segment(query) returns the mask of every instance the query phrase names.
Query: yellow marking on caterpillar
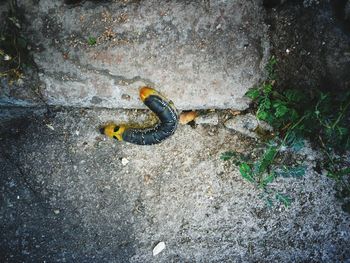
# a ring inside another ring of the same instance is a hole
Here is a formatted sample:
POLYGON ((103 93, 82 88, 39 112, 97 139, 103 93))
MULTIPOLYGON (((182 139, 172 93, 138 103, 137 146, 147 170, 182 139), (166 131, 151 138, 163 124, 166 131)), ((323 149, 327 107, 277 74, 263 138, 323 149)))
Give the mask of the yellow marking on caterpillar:
POLYGON ((126 126, 122 125, 109 124, 102 128, 101 133, 104 133, 107 136, 111 138, 115 138, 119 140, 120 141, 122 141, 122 135, 126 128, 126 126), (103 132, 102 131, 103 129, 103 132))

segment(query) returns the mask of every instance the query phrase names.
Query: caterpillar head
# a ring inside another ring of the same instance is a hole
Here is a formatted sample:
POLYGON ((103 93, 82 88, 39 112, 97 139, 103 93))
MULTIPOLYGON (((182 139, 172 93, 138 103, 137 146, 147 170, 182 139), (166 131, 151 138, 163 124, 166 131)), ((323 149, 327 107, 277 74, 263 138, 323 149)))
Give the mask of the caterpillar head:
POLYGON ((121 141, 123 140, 122 135, 125 130, 126 127, 122 125, 120 126, 113 124, 109 124, 101 128, 100 129, 101 134, 105 134, 107 136, 111 138, 117 139, 117 140, 121 141))

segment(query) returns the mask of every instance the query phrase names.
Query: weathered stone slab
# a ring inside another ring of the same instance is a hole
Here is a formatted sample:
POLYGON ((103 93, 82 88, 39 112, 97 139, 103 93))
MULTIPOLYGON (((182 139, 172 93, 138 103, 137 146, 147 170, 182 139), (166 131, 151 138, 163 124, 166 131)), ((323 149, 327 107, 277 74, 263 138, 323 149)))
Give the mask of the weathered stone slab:
POLYGON ((49 104, 73 106, 120 108, 144 108, 138 97, 138 88, 143 85, 151 85, 173 100, 179 109, 226 108, 243 109, 247 107, 247 99, 242 97, 248 89, 258 82, 261 77, 262 69, 268 55, 268 43, 263 19, 264 14, 260 1, 233 0, 227 1, 125 1, 95 2, 85 1, 75 6, 66 5, 61 1, 41 1, 19 0, 19 5, 25 12, 25 17, 29 22, 26 27, 26 37, 36 45, 32 48, 35 61, 41 71, 40 78, 43 83, 43 93, 49 104))

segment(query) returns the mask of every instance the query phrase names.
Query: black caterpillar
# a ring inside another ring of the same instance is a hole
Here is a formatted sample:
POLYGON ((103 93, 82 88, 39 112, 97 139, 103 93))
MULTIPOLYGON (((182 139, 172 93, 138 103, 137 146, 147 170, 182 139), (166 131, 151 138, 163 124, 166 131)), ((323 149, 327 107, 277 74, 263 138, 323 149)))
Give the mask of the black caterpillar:
POLYGON ((172 102, 168 100, 157 91, 149 87, 142 87, 140 90, 140 98, 149 109, 156 114, 159 119, 159 123, 153 127, 144 129, 128 127, 124 125, 120 125, 110 124, 100 129, 101 133, 120 141, 126 141, 134 144, 143 145, 150 145, 159 143, 174 134, 178 124, 179 118, 178 112, 172 102))

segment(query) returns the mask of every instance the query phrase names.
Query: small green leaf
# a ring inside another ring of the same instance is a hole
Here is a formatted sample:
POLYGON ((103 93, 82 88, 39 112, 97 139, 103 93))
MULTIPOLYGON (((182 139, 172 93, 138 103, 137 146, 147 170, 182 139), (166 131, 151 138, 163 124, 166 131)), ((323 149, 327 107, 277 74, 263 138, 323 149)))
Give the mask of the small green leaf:
POLYGON ((304 146, 304 139, 300 136, 294 131, 289 131, 286 136, 285 139, 285 145, 283 145, 290 148, 295 152, 297 152, 301 150, 304 146))
POLYGON ((269 114, 265 111, 258 111, 257 116, 258 119, 263 120, 267 120, 269 114))
POLYGON ((285 195, 277 192, 275 195, 276 200, 282 203, 285 207, 289 207, 291 203, 292 200, 291 199, 288 195, 285 195))
POLYGON ((265 68, 266 68, 266 70, 268 74, 268 79, 272 80, 276 78, 276 75, 274 71, 275 71, 275 66, 277 63, 277 61, 275 57, 273 55, 269 60, 265 68))
POLYGON ((249 90, 246 94, 246 96, 247 96, 253 100, 255 100, 260 94, 260 92, 258 88, 253 88, 249 90))
POLYGON ((277 118, 282 117, 289 111, 289 108, 284 105, 280 104, 276 107, 275 115, 277 118))
POLYGON ((258 169, 258 173, 260 174, 264 173, 267 169, 272 163, 277 153, 277 148, 274 146, 270 146, 266 151, 263 156, 260 162, 259 161, 258 169))
POLYGON ((94 37, 89 37, 87 42, 89 42, 87 43, 91 46, 96 44, 96 38, 94 37))
POLYGON ((250 182, 254 182, 255 181, 254 178, 251 168, 247 163, 242 163, 239 168, 239 170, 243 178, 250 182))
POLYGON ((272 84, 268 83, 264 85, 263 88, 263 92, 266 96, 267 95, 272 91, 272 84))
POLYGON ((258 112, 261 111, 265 111, 269 110, 271 106, 271 102, 269 98, 267 97, 263 97, 259 102, 258 112))
POLYGON ((271 100, 269 98, 265 98, 264 102, 263 103, 263 107, 266 109, 270 109, 271 107, 271 100))
POLYGON ((320 101, 322 101, 326 99, 329 95, 330 94, 321 92, 320 97, 320 101))
POLYGON ((273 182, 276 176, 274 172, 273 172, 269 174, 261 181, 260 186, 262 187, 266 187, 268 184, 273 182))

